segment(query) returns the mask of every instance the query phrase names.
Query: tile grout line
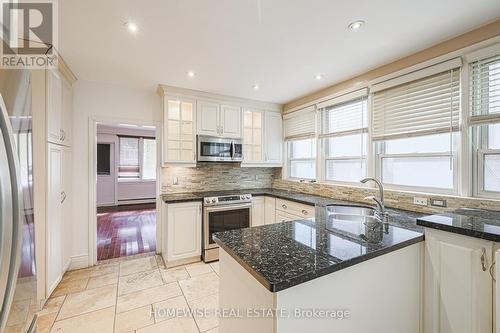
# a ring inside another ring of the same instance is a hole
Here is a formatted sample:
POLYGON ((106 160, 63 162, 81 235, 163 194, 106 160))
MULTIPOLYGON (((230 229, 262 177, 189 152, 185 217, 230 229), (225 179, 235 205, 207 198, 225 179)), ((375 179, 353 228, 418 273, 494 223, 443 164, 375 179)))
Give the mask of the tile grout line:
POLYGON ((116 290, 115 303, 115 308, 113 322, 113 333, 115 332, 116 323, 117 309, 117 305, 119 292, 120 280, 121 267, 121 263, 119 263, 118 266, 118 277, 116 290))

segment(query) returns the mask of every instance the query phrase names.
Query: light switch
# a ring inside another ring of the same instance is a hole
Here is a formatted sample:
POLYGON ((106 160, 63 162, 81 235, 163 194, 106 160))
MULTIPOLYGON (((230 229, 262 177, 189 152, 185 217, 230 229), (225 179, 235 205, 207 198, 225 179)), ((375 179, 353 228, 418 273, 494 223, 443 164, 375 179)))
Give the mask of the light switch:
POLYGON ((178 177, 176 176, 172 176, 172 184, 174 185, 178 185, 178 177))

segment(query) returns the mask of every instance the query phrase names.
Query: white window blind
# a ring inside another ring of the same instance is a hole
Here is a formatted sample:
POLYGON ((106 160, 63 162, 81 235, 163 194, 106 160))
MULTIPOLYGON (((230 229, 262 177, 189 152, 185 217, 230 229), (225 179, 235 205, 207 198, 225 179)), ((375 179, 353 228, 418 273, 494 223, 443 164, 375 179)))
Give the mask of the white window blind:
POLYGON ((340 136, 359 133, 367 131, 368 127, 367 96, 363 96, 352 100, 320 109, 321 128, 320 137, 329 137, 340 136))
POLYGON ((314 137, 316 132, 315 117, 315 108, 316 107, 312 106, 307 108, 284 115, 284 128, 285 140, 290 140, 305 139, 314 137))
POLYGON ((500 55, 494 56, 471 63, 469 76, 470 80, 470 120, 471 124, 482 124, 494 122, 500 122, 500 55))
MULTIPOLYGON (((377 86, 374 87, 373 102, 373 140, 383 140, 442 133, 458 130, 460 107, 460 68, 453 68, 424 77, 386 89, 377 91, 377 86)), ((430 71, 426 69, 424 73, 430 71)), ((436 68, 442 69, 442 66, 436 68)), ((417 72, 415 77, 419 76, 417 72)))

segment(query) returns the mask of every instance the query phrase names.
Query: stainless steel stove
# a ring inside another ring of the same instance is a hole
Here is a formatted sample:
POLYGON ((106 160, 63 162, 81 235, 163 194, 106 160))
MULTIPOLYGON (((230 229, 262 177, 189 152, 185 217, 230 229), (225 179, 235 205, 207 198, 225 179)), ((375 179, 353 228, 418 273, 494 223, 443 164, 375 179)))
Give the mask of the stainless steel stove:
POLYGON ((239 195, 232 195, 213 197, 205 197, 203 201, 204 210, 203 221, 203 261, 208 262, 218 260, 219 256, 219 247, 212 238, 214 233, 250 227, 252 202, 252 194, 241 194, 239 195))

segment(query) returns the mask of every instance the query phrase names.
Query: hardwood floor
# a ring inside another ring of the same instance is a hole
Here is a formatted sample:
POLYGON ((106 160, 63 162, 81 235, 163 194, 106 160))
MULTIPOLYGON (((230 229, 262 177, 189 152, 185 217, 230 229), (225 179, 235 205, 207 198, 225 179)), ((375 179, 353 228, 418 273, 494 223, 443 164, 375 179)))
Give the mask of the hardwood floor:
POLYGON ((128 210, 122 210, 123 208, 112 209, 108 208, 104 213, 101 209, 97 216, 97 260, 105 260, 115 258, 156 251, 156 211, 154 207, 148 206, 146 207, 142 206, 130 207, 129 205, 128 210))

